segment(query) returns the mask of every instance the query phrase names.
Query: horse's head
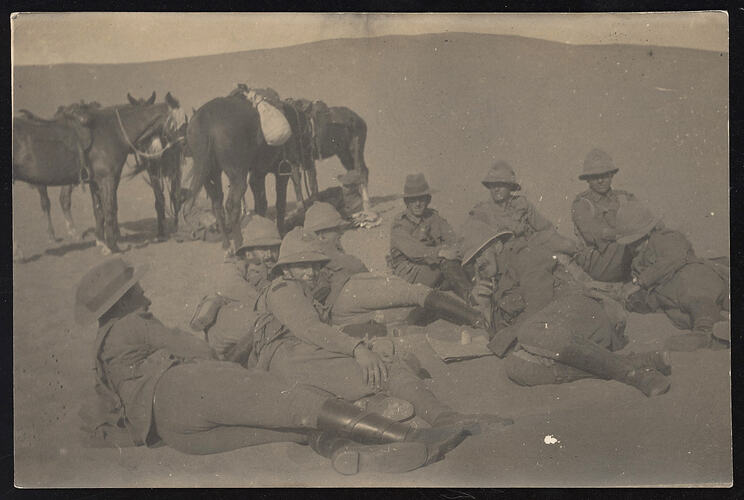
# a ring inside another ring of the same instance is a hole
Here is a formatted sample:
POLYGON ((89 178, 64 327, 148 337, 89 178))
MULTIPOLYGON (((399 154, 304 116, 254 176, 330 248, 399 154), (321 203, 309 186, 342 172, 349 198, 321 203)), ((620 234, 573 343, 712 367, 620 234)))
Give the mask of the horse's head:
POLYGON ((127 97, 129 103, 136 108, 149 108, 155 113, 151 122, 135 141, 136 147, 141 147, 151 152, 162 149, 164 143, 170 144, 182 140, 185 136, 187 125, 186 113, 181 109, 179 101, 168 92, 165 97, 165 103, 155 104, 156 95, 154 91, 149 99, 135 98, 128 92, 127 97))

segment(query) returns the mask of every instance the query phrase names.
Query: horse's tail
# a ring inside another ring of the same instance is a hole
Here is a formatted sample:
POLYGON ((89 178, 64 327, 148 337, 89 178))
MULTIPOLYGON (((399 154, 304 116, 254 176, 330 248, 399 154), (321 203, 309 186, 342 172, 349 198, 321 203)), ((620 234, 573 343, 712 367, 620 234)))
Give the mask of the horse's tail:
POLYGON ((198 196, 204 186, 207 182, 213 168, 216 168, 216 160, 213 153, 213 147, 211 138, 208 134, 203 148, 192 148, 192 154, 193 162, 191 170, 187 176, 190 177, 189 188, 189 193, 182 206, 184 213, 191 212, 198 196))

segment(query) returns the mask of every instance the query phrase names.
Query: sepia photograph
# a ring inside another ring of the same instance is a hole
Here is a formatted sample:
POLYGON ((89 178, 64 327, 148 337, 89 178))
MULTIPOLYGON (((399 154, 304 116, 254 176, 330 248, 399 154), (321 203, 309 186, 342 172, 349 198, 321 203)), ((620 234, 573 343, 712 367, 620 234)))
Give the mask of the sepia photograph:
POLYGON ((388 487, 486 488, 533 487, 732 487, 729 157, 729 16, 725 11, 618 13, 282 13, 24 12, 11 14, 12 169, 13 465, 15 488, 388 487))

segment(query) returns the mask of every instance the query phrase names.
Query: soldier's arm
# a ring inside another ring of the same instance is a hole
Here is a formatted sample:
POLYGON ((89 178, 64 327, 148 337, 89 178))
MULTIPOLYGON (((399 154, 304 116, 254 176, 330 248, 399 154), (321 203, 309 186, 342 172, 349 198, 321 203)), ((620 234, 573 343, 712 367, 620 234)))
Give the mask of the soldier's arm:
POLYGON ((237 260, 230 260, 222 263, 220 270, 218 285, 216 291, 218 295, 248 303, 255 299, 256 295, 255 291, 246 280, 246 267, 244 262, 237 260))
POLYGON ((532 228, 536 231, 541 231, 551 229, 555 229, 554 225, 551 221, 541 214, 531 202, 527 201, 528 208, 527 213, 528 222, 532 228))
POLYGON ((616 237, 616 231, 612 228, 602 223, 593 217, 591 208, 588 201, 582 200, 576 200, 572 206, 572 218, 577 231, 587 244, 597 246, 603 245, 608 241, 615 241, 616 237))
POLYGON ((310 298, 306 297, 299 284, 289 281, 279 281, 272 284, 267 296, 267 307, 274 317, 286 326, 294 336, 306 342, 324 349, 330 351, 353 356, 354 350, 362 341, 349 336, 339 330, 321 322, 310 298))
POLYGON ((456 234, 447 220, 440 216, 438 216, 440 237, 443 242, 447 245, 452 246, 456 246, 458 242, 456 234))
POLYGON ((439 260, 438 254, 439 250, 439 246, 428 246, 416 239, 410 234, 406 230, 401 224, 394 223, 391 232, 391 248, 396 249, 405 255, 410 260, 414 262, 418 262, 430 264, 437 264, 439 260))
POLYGON ((183 331, 177 328, 168 328, 156 319, 150 319, 145 322, 146 331, 145 332, 147 343, 157 349, 163 349, 179 357, 190 359, 214 359, 216 358, 213 350, 205 341, 189 333, 183 331))

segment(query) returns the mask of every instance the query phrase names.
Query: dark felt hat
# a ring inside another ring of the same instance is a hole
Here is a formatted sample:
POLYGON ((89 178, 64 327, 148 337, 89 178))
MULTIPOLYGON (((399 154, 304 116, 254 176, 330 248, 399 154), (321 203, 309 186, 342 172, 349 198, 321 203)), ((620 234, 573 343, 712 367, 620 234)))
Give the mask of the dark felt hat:
POLYGON ((430 188, 423 173, 416 174, 407 175, 404 186, 403 193, 403 198, 410 198, 433 194, 435 191, 430 188))
POLYGON ((143 265, 136 269, 128 264, 122 258, 112 258, 94 267, 83 276, 77 287, 74 314, 75 321, 80 325, 86 325, 98 319, 112 307, 128 290, 134 286, 145 273, 149 266, 143 265))

